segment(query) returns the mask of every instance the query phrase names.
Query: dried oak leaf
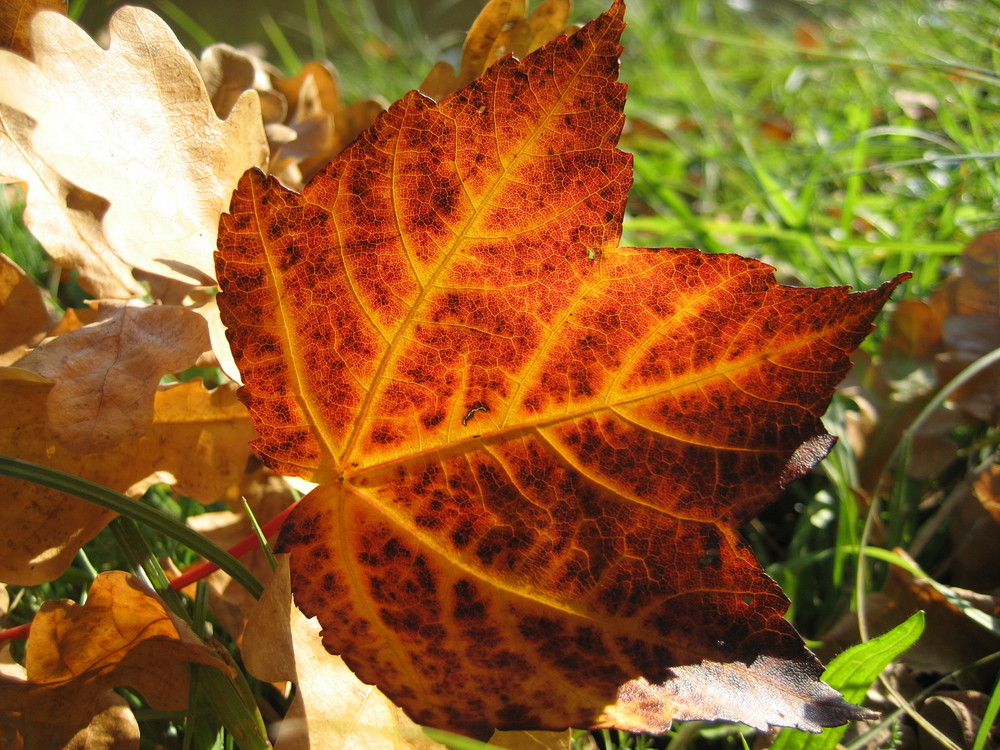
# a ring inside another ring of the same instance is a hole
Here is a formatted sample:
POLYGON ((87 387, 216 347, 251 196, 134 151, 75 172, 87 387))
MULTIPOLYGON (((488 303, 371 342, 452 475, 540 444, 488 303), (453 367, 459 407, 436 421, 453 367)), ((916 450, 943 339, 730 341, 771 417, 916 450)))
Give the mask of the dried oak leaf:
POLYGON ((5 366, 21 358, 29 349, 40 341, 43 336, 54 324, 39 289, 9 257, 0 254, 0 365, 5 366))
POLYGON ((148 10, 124 6, 110 18, 110 47, 102 49, 71 21, 55 13, 41 12, 32 20, 31 45, 35 62, 0 49, 0 105, 18 111, 16 149, 27 152, 17 170, 29 172, 23 177, 0 166, 0 172, 29 182, 28 202, 31 209, 39 181, 47 211, 60 205, 71 207, 68 184, 107 202, 106 210, 95 215, 111 252, 124 264, 189 283, 212 283, 212 258, 219 215, 225 206, 225 197, 247 167, 267 164, 267 147, 256 93, 243 94, 225 121, 217 118, 196 66, 165 23, 148 10), (35 122, 26 143, 24 115, 35 122), (37 161, 46 175, 31 173, 37 161))
POLYGON ((208 47, 203 51, 199 61, 199 70, 205 83, 206 89, 217 116, 222 120, 228 117, 244 92, 248 90, 256 91, 260 100, 263 122, 265 126, 283 121, 287 113, 287 104, 282 96, 271 87, 269 69, 259 57, 225 44, 218 43, 208 47))
MULTIPOLYGON (((195 662, 214 666, 228 673, 231 669, 197 638, 184 623, 171 613, 159 597, 132 575, 119 571, 101 573, 92 583, 87 603, 83 606, 67 601, 46 601, 34 619, 25 658, 26 681, 0 678, 0 711, 17 712, 33 719, 38 731, 67 732, 69 737, 89 724, 106 706, 105 693, 116 686, 128 686, 138 691, 152 707, 169 712, 187 707, 189 675, 184 662, 195 662)), ((63 746, 41 743, 33 747, 63 746)))
MULTIPOLYGON (((939 356, 939 376, 946 382, 975 360, 1000 346, 1000 229, 976 236, 963 251, 958 271, 943 282, 931 296, 931 305, 941 318, 946 352, 939 356)), ((979 420, 994 423, 1000 420, 1000 366, 994 365, 975 377, 952 394, 951 399, 958 408, 979 420)))
POLYGON ((323 649, 319 636, 320 627, 314 619, 307 619, 292 602, 287 555, 280 555, 278 567, 260 599, 254 606, 244 634, 241 653, 248 670, 259 679, 274 682, 287 681, 297 684, 296 697, 278 729, 276 750, 305 750, 318 747, 333 750, 443 750, 443 746, 433 741, 399 709, 375 688, 360 681, 338 657, 332 657, 323 649))
MULTIPOLYGON (((28 369, 0 368, 0 453, 41 463, 138 498, 153 482, 174 482, 178 491, 206 503, 214 502, 243 472, 250 453, 245 442, 255 435, 245 408, 237 401, 233 389, 223 386, 209 393, 198 380, 159 390, 155 395, 153 423, 143 436, 102 452, 80 454, 69 450, 55 439, 47 419, 47 399, 55 384, 28 369)), ((23 585, 36 585, 59 577, 71 563, 78 549, 92 538, 115 516, 113 512, 66 494, 7 477, 0 477, 0 494, 4 499, 0 514, 0 580, 23 585)))
POLYGON ((129 298, 142 293, 142 286, 131 276, 131 268, 115 255, 108 243, 101 226, 101 220, 107 208, 107 201, 77 187, 63 178, 35 154, 30 140, 35 124, 31 117, 0 103, 0 182, 23 182, 27 188, 27 204, 23 217, 26 225, 56 263, 64 267, 79 269, 79 284, 98 298, 129 298))
POLYGON ((572 0, 544 0, 531 14, 527 16, 527 0, 489 0, 468 32, 463 48, 459 71, 455 72, 451 64, 443 61, 436 64, 419 87, 420 92, 438 101, 445 96, 469 84, 500 58, 508 54, 521 58, 534 51, 557 35, 572 30, 567 26, 572 0))
POLYGON ((522 60, 503 58, 472 84, 437 103, 414 91, 395 104, 298 195, 253 169, 243 177, 219 229, 219 305, 245 385, 240 391, 260 434, 254 449, 272 469, 323 483, 297 505, 282 531, 278 546, 289 552, 296 604, 322 624, 324 645, 421 723, 488 738, 493 729, 612 726, 660 733, 675 719, 725 718, 757 726, 786 725, 813 731, 866 714, 820 681, 821 665, 783 616, 788 600, 758 564, 737 530, 826 454, 833 442, 820 421, 856 347, 901 277, 871 292, 781 287, 763 262, 690 250, 617 248, 632 160, 614 147, 622 127, 625 87, 616 82, 624 6, 618 3, 572 37, 560 37, 522 60))
MULTIPOLYGON (((29 140, 36 123, 29 117, 0 103, 0 182, 23 182, 32 197, 24 216, 25 223, 45 247, 55 262, 65 267, 79 268, 81 285, 102 298, 125 297, 141 292, 141 288, 130 275, 129 268, 111 254, 99 224, 108 203, 64 180, 35 154, 29 140)), ((33 59, 29 38, 30 21, 39 10, 50 10, 65 14, 65 4, 59 0, 19 0, 0 4, 0 46, 28 59, 33 59)))
POLYGON ((272 149, 271 172, 287 185, 298 186, 312 178, 318 170, 338 154, 364 130, 368 128, 386 106, 380 99, 365 99, 343 107, 336 72, 330 64, 309 61, 295 77, 287 79, 272 75, 271 80, 275 89, 284 96, 288 104, 288 115, 283 124, 294 133, 295 138, 272 149))
POLYGON ((32 370, 55 383, 47 400, 48 424, 53 437, 69 450, 81 454, 99 453, 113 448, 124 441, 137 439, 147 432, 153 420, 154 397, 162 376, 188 369, 210 345, 207 327, 201 316, 187 309, 171 306, 144 306, 138 303, 104 301, 96 306, 96 320, 74 331, 47 340, 15 364, 19 368, 32 370))
POLYGON ((53 11, 65 15, 66 5, 62 0, 8 0, 0 5, 0 48, 8 49, 22 56, 31 58, 31 50, 29 40, 29 25, 31 20, 38 11, 45 10, 53 11))
MULTIPOLYGON (((935 358, 944 348, 940 319, 932 307, 922 300, 904 299, 897 303, 887 318, 887 330, 877 357, 873 360, 857 357, 859 365, 841 391, 855 401, 859 408, 846 414, 845 434, 857 458, 858 475, 857 486, 870 494, 874 494, 893 449, 907 429, 939 388, 935 372, 935 358)), ((956 446, 949 436, 957 415, 941 409, 913 435, 915 452, 922 460, 908 464, 908 472, 914 476, 933 477, 954 461, 956 446)))
POLYGON ((73 725, 53 722, 47 714, 0 712, 0 747, 26 750, 49 750, 56 747, 65 750, 138 750, 140 746, 140 732, 138 723, 127 701, 112 690, 106 690, 92 701, 93 714, 86 726, 78 729, 73 725))

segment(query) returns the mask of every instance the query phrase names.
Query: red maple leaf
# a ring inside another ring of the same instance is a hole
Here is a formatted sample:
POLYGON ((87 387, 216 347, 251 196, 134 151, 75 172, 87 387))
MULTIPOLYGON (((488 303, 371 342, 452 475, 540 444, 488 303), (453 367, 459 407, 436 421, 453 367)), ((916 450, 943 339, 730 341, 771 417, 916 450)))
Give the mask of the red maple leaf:
POLYGON ((325 645, 422 723, 478 735, 500 728, 618 727, 663 732, 674 719, 718 718, 815 730, 866 714, 819 681, 821 666, 783 616, 788 602, 739 536, 738 529, 820 459, 833 443, 820 421, 853 351, 902 276, 872 292, 781 287, 763 262, 690 250, 618 248, 632 159, 617 148, 626 87, 616 82, 624 6, 619 2, 572 37, 561 37, 522 60, 504 58, 471 84, 437 103, 411 91, 297 195, 255 170, 245 174, 221 223, 218 258, 220 306, 245 384, 241 392, 260 435, 255 450, 274 469, 323 483, 292 512, 279 544, 290 552, 295 600, 306 614, 320 617, 325 645))

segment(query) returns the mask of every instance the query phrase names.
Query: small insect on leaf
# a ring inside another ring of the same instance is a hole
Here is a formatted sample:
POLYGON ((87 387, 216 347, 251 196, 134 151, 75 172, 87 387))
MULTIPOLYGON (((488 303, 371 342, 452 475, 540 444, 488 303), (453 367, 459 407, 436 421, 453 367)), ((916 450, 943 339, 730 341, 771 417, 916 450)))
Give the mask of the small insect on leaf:
POLYGON ((477 412, 488 412, 489 408, 482 404, 476 404, 471 407, 462 421, 463 426, 467 426, 469 422, 477 412))

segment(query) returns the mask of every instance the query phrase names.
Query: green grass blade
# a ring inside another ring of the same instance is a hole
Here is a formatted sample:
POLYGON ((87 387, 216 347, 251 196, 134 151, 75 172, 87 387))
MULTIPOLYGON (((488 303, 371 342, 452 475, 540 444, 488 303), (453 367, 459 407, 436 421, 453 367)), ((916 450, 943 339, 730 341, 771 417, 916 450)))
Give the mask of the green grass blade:
MULTIPOLYGON (((842 693, 847 701, 857 704, 864 700, 866 691, 888 665, 915 643, 924 630, 925 619, 923 612, 917 612, 907 620, 883 635, 852 647, 835 658, 829 665, 823 675, 823 680, 842 693)), ((830 728, 817 736, 790 729, 782 729, 770 750, 834 750, 845 731, 847 726, 830 728)))
POLYGON ((114 511, 167 536, 186 546, 205 559, 217 565, 258 599, 264 590, 262 584, 247 568, 234 557, 180 521, 156 509, 142 504, 122 494, 85 479, 45 466, 0 454, 0 475, 21 479, 64 492, 114 511))
POLYGON ((1000 678, 998 678, 986 710, 983 715, 981 723, 974 740, 972 750, 985 750, 991 731, 995 724, 1000 706, 1000 678))
POLYGON ((216 40, 213 35, 181 8, 169 0, 159 0, 155 7, 168 17, 173 24, 184 31, 200 48, 206 48, 214 44, 216 40))
POLYGON ((431 739, 443 745, 451 750, 495 750, 495 746, 489 745, 480 741, 442 730, 429 727, 423 727, 423 732, 431 739))
POLYGON ((303 65, 299 56, 295 51, 284 32, 268 11, 263 11, 259 17, 261 25, 278 55, 286 72, 290 76, 296 75, 301 69, 303 65))

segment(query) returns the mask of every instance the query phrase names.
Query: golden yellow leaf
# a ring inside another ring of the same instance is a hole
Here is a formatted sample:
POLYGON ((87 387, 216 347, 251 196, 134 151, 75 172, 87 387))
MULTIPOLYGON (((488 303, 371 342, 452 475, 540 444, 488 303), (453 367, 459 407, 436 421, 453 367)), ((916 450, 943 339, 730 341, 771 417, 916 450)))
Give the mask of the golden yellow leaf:
POLYGON ((98 306, 96 321, 76 330, 46 341, 17 363, 18 367, 34 371, 55 382, 47 401, 48 423, 53 435, 63 446, 77 453, 98 453, 115 447, 124 440, 137 438, 146 433, 153 419, 153 401, 161 376, 189 368, 210 345, 207 328, 202 317, 189 310, 174 306, 145 306, 105 300, 98 306))
POLYGON ((540 47, 566 29, 571 6, 570 0, 545 0, 528 16, 526 0, 490 0, 482 10, 469 31, 463 48, 460 68, 457 74, 449 63, 443 61, 436 64, 419 88, 422 93, 436 100, 465 86, 481 75, 488 67, 506 54, 521 58, 540 47))
MULTIPOLYGON (((100 574, 91 585, 88 601, 83 607, 67 600, 45 602, 33 621, 26 654, 26 680, 5 680, 0 683, 0 711, 20 712, 53 734, 63 732, 68 738, 88 725, 95 716, 110 707, 104 696, 109 689, 126 685, 138 691, 152 707, 162 710, 181 710, 187 706, 189 677, 185 662, 195 662, 214 666, 228 673, 231 669, 194 635, 186 625, 169 611, 160 598, 134 576, 117 570, 100 574)), ((104 720, 120 725, 123 718, 115 711, 104 720)))
POLYGON ((29 346, 33 346, 53 324, 52 320, 43 300, 39 289, 9 257, 0 254, 0 365, 9 365, 25 354, 29 346))
MULTIPOLYGON (((110 203, 101 221, 108 244, 118 258, 128 265, 187 282, 211 283, 217 223, 231 190, 246 167, 266 164, 267 151, 257 94, 244 93, 224 122, 217 117, 195 64, 165 23, 148 10, 125 6, 110 18, 110 48, 102 49, 71 21, 53 13, 40 13, 32 22, 31 43, 36 63, 7 51, 0 51, 0 103, 32 118, 37 123, 30 135, 30 150, 62 178, 110 203)), ((29 184, 28 205, 35 200, 29 184)))
MULTIPOLYGON (((39 462, 137 497, 155 481, 175 482, 178 491, 206 503, 215 501, 243 472, 250 453, 246 443, 254 434, 245 408, 236 400, 232 386, 208 392, 198 380, 157 391, 152 426, 141 438, 124 442, 112 450, 89 454, 76 454, 55 441, 46 419, 46 400, 54 384, 33 372, 10 367, 0 370, 0 453, 39 462)), ((5 500, 0 516, 0 580, 29 586, 55 579, 65 570, 80 547, 95 536, 115 514, 110 511, 62 493, 3 476, 0 480, 0 493, 5 500)))
POLYGON ((442 746, 431 740, 405 714, 374 687, 360 682, 339 657, 331 657, 323 647, 319 635, 320 626, 315 619, 306 619, 292 602, 287 555, 280 555, 278 568, 251 616, 244 633, 242 653, 247 669, 259 679, 273 682, 290 681, 297 685, 296 697, 278 732, 276 750, 319 748, 326 750, 443 750, 442 746))

